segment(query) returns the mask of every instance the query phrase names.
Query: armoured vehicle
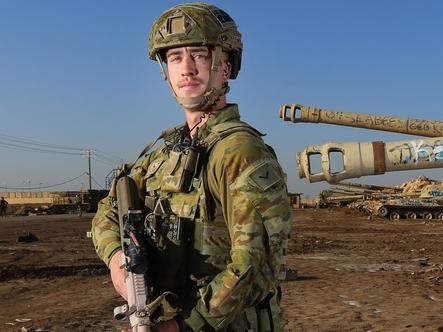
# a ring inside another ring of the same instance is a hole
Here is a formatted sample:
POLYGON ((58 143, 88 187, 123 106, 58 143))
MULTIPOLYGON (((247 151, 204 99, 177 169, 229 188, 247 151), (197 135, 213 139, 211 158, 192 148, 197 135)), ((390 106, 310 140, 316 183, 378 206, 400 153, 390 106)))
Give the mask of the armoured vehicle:
POLYGON ((84 212, 96 212, 99 200, 107 196, 107 190, 89 190, 87 191, 70 191, 48 192, 33 191, 23 192, 25 191, 15 192, 11 191, 5 192, 0 192, 0 196, 4 197, 9 202, 8 209, 8 214, 21 215, 48 214, 54 214, 77 213, 80 209, 84 212))
MULTIPOLYGON (((438 168, 443 167, 443 122, 399 117, 336 111, 294 104, 283 104, 280 109, 280 117, 285 121, 315 123, 322 123, 402 133, 430 137, 428 138, 416 138, 404 141, 388 142, 377 141, 375 142, 327 143, 323 145, 315 145, 306 147, 303 152, 297 154, 298 173, 300 178, 307 178, 309 182, 326 181, 334 185, 345 179, 354 178, 369 175, 375 175, 393 171, 438 168), (342 168, 337 170, 333 167, 331 157, 333 153, 337 153, 341 156, 342 168), (312 167, 315 155, 321 164, 319 168, 312 167), (313 173, 312 169, 321 169, 321 172, 313 173)), ((376 213, 381 216, 396 219, 403 217, 415 218, 419 217, 429 219, 436 218, 443 219, 443 188, 438 187, 428 188, 426 193, 385 195, 379 195, 377 205, 376 213)))
POLYGON ((443 220, 443 184, 430 184, 423 187, 420 191, 412 192, 405 192, 401 194, 386 198, 381 197, 377 200, 381 203, 377 205, 377 209, 373 212, 382 217, 388 217, 393 220, 403 218, 414 219, 418 218, 429 219, 436 219, 443 220))
POLYGON ((443 220, 443 201, 437 201, 430 199, 423 199, 402 197, 398 199, 391 199, 384 202, 379 206, 376 212, 380 217, 388 217, 393 220, 396 220, 402 218, 414 219, 418 218, 429 219, 436 219, 443 220))

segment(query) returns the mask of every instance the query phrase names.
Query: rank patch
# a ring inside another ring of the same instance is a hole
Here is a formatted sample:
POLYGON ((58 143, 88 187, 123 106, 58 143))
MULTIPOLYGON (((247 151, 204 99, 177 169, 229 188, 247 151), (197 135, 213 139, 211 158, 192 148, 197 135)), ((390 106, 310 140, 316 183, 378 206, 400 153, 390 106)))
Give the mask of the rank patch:
POLYGON ((251 172, 249 176, 249 179, 252 184, 257 187, 263 191, 267 190, 278 183, 281 179, 269 161, 260 165, 251 172))

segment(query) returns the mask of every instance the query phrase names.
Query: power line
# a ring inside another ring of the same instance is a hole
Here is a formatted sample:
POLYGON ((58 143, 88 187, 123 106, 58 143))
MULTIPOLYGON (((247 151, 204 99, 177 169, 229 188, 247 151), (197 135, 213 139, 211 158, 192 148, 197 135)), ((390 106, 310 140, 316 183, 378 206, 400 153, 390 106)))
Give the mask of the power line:
POLYGON ((98 159, 104 162, 113 163, 118 161, 118 159, 114 159, 108 158, 100 154, 95 153, 94 156, 95 159, 98 159))
POLYGON ((82 149, 83 148, 65 146, 63 145, 54 144, 42 142, 36 140, 24 138, 17 137, 3 134, 0 134, 0 139, 17 143, 32 145, 45 147, 48 148, 59 149, 70 150, 74 150, 81 151, 82 149))
MULTIPOLYGON (((8 149, 24 151, 31 152, 38 152, 58 154, 73 155, 84 155, 85 151, 91 151, 92 156, 92 150, 84 148, 74 147, 37 141, 32 139, 24 138, 9 135, 1 134, 0 132, 0 146, 8 149)), ((122 159, 116 156, 101 150, 95 150, 93 154, 96 155, 104 161, 107 161, 111 163, 120 164, 122 159)))
MULTIPOLYGON (((92 176, 91 163, 91 158, 109 166, 114 167, 122 163, 123 159, 106 152, 99 150, 99 153, 95 150, 48 143, 26 138, 7 135, 0 133, 0 148, 30 152, 34 152, 54 154, 65 155, 73 155, 77 156, 82 155, 86 156, 88 160, 88 172, 82 173, 88 175, 89 185, 89 189, 92 190, 91 180, 92 176)), ((32 188, 23 188, 0 187, 4 189, 23 190, 30 190, 55 187, 75 180, 79 177, 59 184, 44 187, 32 188)), ((101 187, 95 180, 93 181, 101 187)))
POLYGON ((94 150, 97 152, 105 158, 115 161, 119 161, 121 164, 121 162, 123 159, 119 157, 104 151, 97 149, 94 150))
POLYGON ((96 184, 102 189, 104 190, 103 186, 97 182, 94 178, 95 177, 92 177, 92 181, 96 184))
POLYGON ((32 187, 14 187, 0 186, 0 189, 17 190, 32 190, 45 189, 54 187, 62 185, 67 183, 72 182, 87 174, 87 172, 85 172, 80 175, 74 178, 67 180, 63 182, 51 185, 46 186, 32 187))
POLYGON ((95 155, 91 158, 98 162, 109 166, 114 167, 121 164, 121 161, 114 160, 110 160, 102 158, 100 155, 95 155))
POLYGON ((1 142, 1 139, 0 141, 0 146, 10 149, 14 150, 18 150, 30 152, 40 152, 57 154, 72 155, 81 155, 81 153, 62 151, 52 150, 39 148, 33 147, 29 147, 12 143, 5 142, 1 142))

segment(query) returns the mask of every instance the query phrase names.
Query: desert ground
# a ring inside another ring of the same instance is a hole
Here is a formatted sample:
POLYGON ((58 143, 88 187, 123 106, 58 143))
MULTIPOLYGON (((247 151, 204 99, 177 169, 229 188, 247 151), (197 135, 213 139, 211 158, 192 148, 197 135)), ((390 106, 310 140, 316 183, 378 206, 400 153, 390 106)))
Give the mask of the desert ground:
MULTIPOLYGON (((297 280, 283 282, 283 303, 285 331, 443 331, 443 221, 401 220, 392 221, 376 218, 369 218, 346 208, 338 209, 309 209, 295 210, 294 227, 288 250, 287 266, 298 271, 297 280)), ((113 308, 124 303, 114 292, 106 267, 95 255, 91 239, 85 235, 90 229, 92 214, 80 216, 72 215, 9 217, 0 220, 0 331, 119 331, 123 324, 114 320, 112 314, 113 308), (37 241, 26 243, 17 242, 18 237, 31 232, 37 237, 37 241)))

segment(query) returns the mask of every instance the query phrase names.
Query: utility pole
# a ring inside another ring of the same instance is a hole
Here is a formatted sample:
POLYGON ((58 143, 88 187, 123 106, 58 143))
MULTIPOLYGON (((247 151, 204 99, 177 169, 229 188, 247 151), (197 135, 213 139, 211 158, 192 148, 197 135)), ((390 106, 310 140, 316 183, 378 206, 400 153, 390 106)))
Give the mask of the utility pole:
POLYGON ((89 150, 85 150, 86 155, 88 159, 88 169, 89 187, 89 191, 93 190, 92 189, 92 184, 91 179, 92 181, 91 166, 91 156, 93 152, 94 151, 87 149, 89 150))
POLYGON ((88 150, 88 166, 89 182, 89 191, 93 190, 92 189, 92 185, 91 180, 92 176, 91 171, 91 152, 92 151, 88 150))

